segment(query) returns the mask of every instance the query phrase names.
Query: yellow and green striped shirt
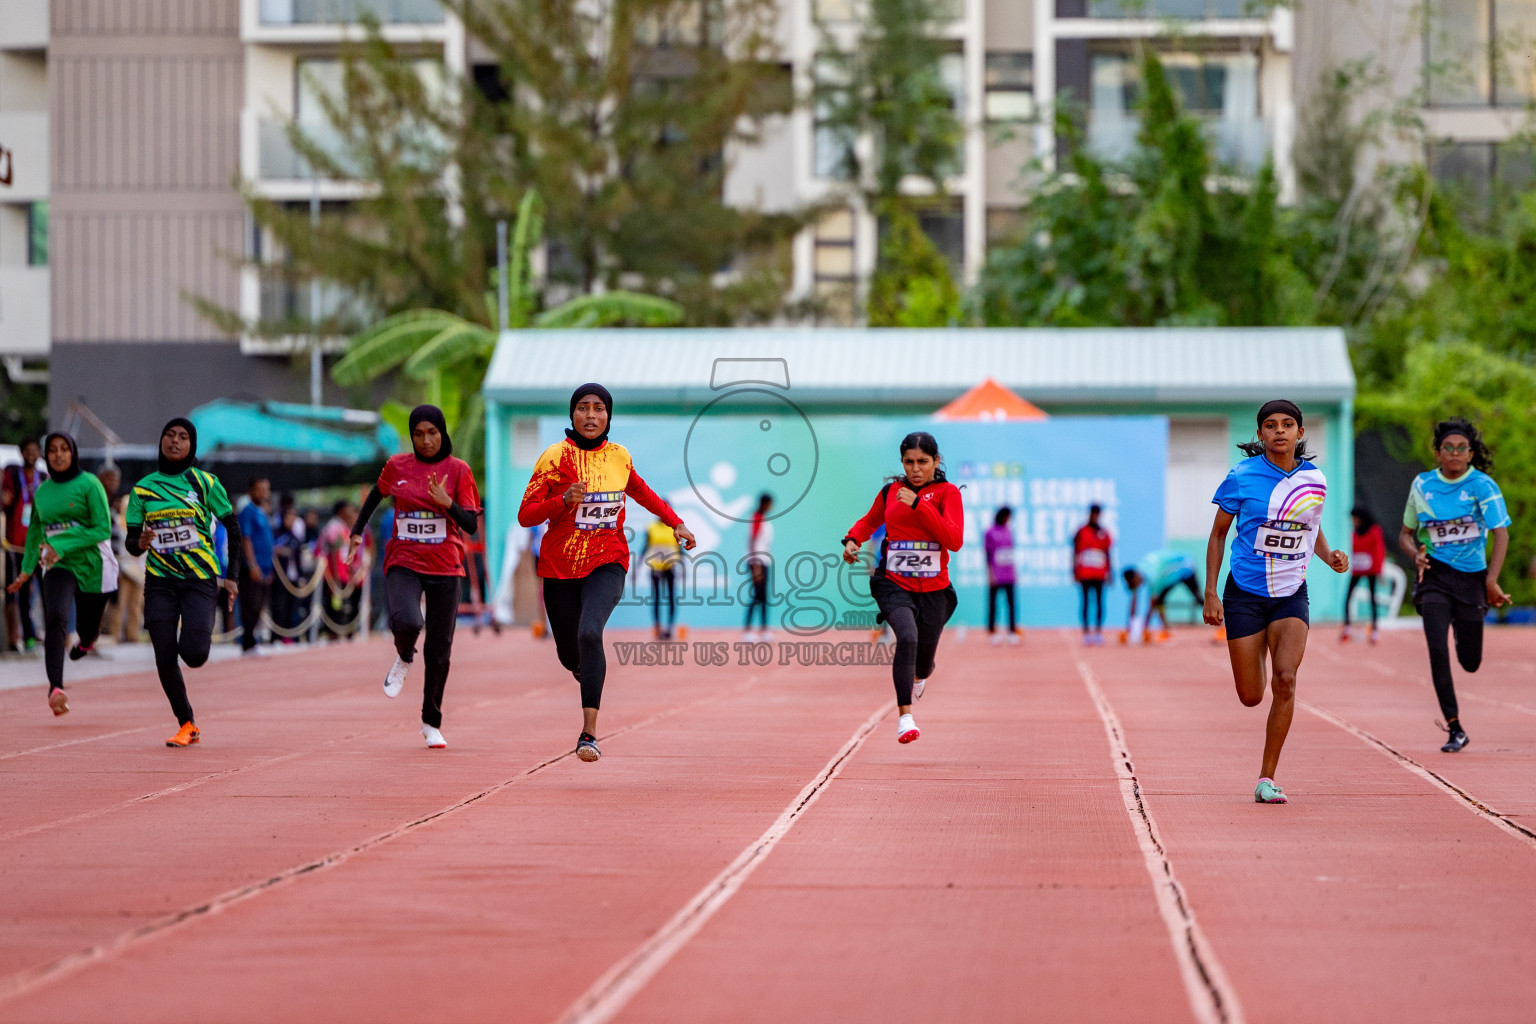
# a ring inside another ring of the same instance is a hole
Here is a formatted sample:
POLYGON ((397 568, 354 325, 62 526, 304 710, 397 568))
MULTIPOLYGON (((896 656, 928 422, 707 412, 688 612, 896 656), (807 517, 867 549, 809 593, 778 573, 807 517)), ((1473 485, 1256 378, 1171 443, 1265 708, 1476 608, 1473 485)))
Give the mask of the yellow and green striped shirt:
POLYGON ((221 575, 215 544, 215 528, 218 520, 232 514, 232 507, 223 485, 214 476, 195 468, 190 468, 179 474, 151 473, 134 485, 125 514, 128 528, 147 525, 156 532, 158 538, 146 557, 146 572, 152 576, 215 579, 221 575))

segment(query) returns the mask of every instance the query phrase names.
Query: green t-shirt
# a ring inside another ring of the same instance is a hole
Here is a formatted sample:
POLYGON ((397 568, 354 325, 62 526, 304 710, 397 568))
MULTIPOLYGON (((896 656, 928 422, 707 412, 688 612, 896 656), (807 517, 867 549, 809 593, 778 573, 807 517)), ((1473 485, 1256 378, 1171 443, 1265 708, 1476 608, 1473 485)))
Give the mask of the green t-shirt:
POLYGON ((46 480, 35 493, 22 570, 28 574, 36 572, 42 545, 46 543, 59 557, 53 570, 64 569, 76 577, 81 592, 94 594, 114 591, 117 587, 118 568, 110 544, 111 520, 105 488, 94 474, 82 472, 71 480, 61 483, 53 479, 46 480))
POLYGON ((232 507, 223 485, 214 476, 195 468, 190 468, 179 474, 151 473, 133 486, 126 513, 127 527, 147 525, 157 532, 157 541, 146 557, 146 572, 151 576, 216 579, 221 575, 215 545, 215 525, 219 519, 232 515, 232 507))

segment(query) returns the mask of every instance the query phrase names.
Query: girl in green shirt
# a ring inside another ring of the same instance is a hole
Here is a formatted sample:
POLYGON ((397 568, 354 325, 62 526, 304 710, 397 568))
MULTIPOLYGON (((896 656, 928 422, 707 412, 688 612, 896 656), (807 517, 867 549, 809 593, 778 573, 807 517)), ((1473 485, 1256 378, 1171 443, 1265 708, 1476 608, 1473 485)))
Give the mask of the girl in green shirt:
POLYGON ((49 704, 56 717, 69 711, 63 684, 63 672, 70 609, 75 611, 78 639, 68 656, 75 661, 90 653, 100 632, 103 612, 111 594, 117 589, 118 568, 110 544, 111 518, 105 489, 95 475, 81 472, 76 443, 70 435, 58 432, 47 435, 43 448, 51 476, 36 490, 20 576, 7 589, 13 592, 26 584, 41 563, 44 573, 41 581, 45 616, 45 665, 50 688, 49 704))

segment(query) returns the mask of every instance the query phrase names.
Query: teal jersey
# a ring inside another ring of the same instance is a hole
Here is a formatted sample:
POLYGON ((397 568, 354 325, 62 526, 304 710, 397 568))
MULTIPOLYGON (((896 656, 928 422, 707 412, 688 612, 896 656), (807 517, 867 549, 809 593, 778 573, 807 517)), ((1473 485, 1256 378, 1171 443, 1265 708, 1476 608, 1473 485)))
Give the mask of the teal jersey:
POLYGON ((1420 543, 1425 545, 1431 558, 1459 571, 1475 572, 1487 569, 1486 547, 1488 530, 1510 526, 1511 520, 1503 496, 1496 482, 1484 472, 1471 468, 1459 478, 1449 481, 1437 469, 1419 474, 1412 484, 1403 517, 1404 525, 1415 531, 1420 543))
POLYGON ((1165 549, 1149 553, 1136 563, 1136 571, 1143 577, 1150 592, 1155 595, 1171 586, 1186 575, 1193 575, 1195 571, 1195 563, 1186 555, 1176 551, 1165 549))
POLYGON ((216 525, 219 519, 232 515, 232 507, 223 485, 214 477, 200 469, 190 468, 179 474, 151 473, 134 485, 127 508, 126 522, 129 527, 146 525, 156 531, 157 539, 146 559, 146 572, 151 576, 216 579, 222 574, 215 544, 216 525))

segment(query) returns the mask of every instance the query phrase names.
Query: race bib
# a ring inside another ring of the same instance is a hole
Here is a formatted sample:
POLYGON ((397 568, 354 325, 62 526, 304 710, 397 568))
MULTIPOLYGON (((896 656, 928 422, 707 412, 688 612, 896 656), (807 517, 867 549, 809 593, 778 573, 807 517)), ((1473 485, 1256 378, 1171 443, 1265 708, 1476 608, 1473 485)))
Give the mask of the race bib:
POLYGON ((1095 548, 1081 550, 1077 556, 1077 566, 1082 569, 1095 570, 1104 569, 1108 563, 1108 555, 1104 550, 1095 548))
POLYGON ((1468 543, 1478 540, 1482 537, 1482 529, 1473 516, 1467 515, 1452 519, 1429 521, 1422 524, 1427 531, 1432 543, 1437 546, 1456 545, 1468 543))
POLYGON ((887 548, 886 567, 888 572, 895 575, 912 578, 936 578, 941 571, 940 560, 940 543, 928 541, 890 541, 887 548))
POLYGON ((1308 556, 1310 532, 1304 523, 1291 520, 1266 520, 1259 525, 1255 535, 1254 550, 1265 557, 1288 561, 1304 559, 1308 556))
POLYGON ((1362 574, 1369 573, 1374 567, 1374 559, 1369 553, 1354 553, 1351 557, 1351 571, 1356 574, 1362 574))
POLYGON ((30 526, 32 513, 32 506, 30 502, 22 504, 20 518, 21 526, 24 528, 30 526))
POLYGON ((447 517, 426 511, 410 511, 397 513, 395 521, 395 536, 397 540, 430 544, 439 544, 445 542, 448 536, 447 517))
POLYGON ((994 550, 992 557, 992 564, 995 568, 1016 567, 1017 563, 1017 549, 1011 548, 1001 548, 994 550))
POLYGON ((51 538, 57 535, 76 528, 79 524, 75 522, 71 521, 51 524, 45 527, 44 533, 46 537, 51 538))
POLYGON ((164 553, 188 550, 198 546, 200 542, 200 535, 193 521, 188 519, 168 519, 151 525, 155 532, 153 548, 156 552, 164 553))
POLYGON ((588 530, 601 529, 615 529, 624 506, 624 491, 594 492, 586 494, 581 504, 576 507, 575 524, 578 529, 588 530))

